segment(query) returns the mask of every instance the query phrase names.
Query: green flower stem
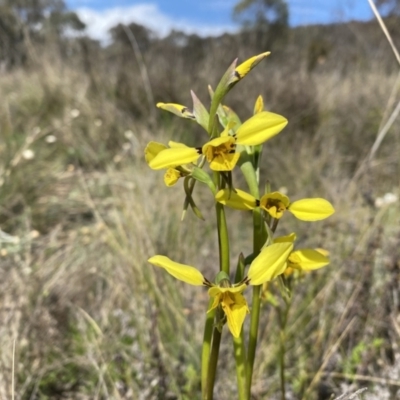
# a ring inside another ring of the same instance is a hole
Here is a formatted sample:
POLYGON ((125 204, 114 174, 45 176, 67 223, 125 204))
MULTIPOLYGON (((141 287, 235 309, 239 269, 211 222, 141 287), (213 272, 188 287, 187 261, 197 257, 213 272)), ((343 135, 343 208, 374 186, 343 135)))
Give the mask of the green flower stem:
MULTIPOLYGON (((210 358, 210 353, 214 323, 216 309, 214 309, 207 313, 204 331, 202 350, 201 367, 201 376, 202 398, 204 400, 207 398, 207 387, 208 373, 210 358)), ((210 299, 208 308, 209 310, 213 302, 213 299, 210 299)))
POLYGON ((281 400, 286 400, 286 389, 285 364, 286 342, 286 330, 288 318, 289 313, 291 305, 291 300, 289 297, 285 302, 285 307, 283 311, 280 307, 278 312, 280 324, 280 338, 279 361, 280 377, 281 395, 281 400))
POLYGON ((245 275, 245 259, 242 253, 239 256, 239 257, 237 265, 235 277, 235 281, 233 282, 237 283, 241 282, 245 275))
POLYGON ((248 348, 247 361, 247 367, 246 371, 247 375, 247 393, 249 399, 251 396, 251 392, 252 378, 254 366, 255 356, 257 344, 260 309, 261 299, 260 295, 261 291, 261 286, 254 286, 253 291, 252 304, 251 313, 250 328, 248 348))
MULTIPOLYGON (((207 318, 204 334, 202 357, 202 386, 203 400, 211 400, 213 396, 213 390, 215 379, 218 360, 221 335, 218 329, 214 327, 214 320, 215 310, 211 317, 210 313, 207 318), (210 345, 211 341, 211 352, 210 351, 210 345)), ((227 225, 224 207, 221 203, 216 203, 216 214, 218 234, 220 265, 220 271, 224 271, 228 276, 230 267, 229 261, 229 241, 227 225)), ((214 176, 214 180, 219 188, 220 178, 219 174, 215 173, 214 176)), ((212 303, 210 301, 209 309, 212 303)))
MULTIPOLYGON (((251 314, 250 329, 247 360, 247 393, 250 398, 252 380, 254 365, 258 336, 258 331, 261 302, 261 286, 254 286, 253 290, 251 314)), ((253 254, 255 258, 258 255, 260 251, 267 239, 267 231, 266 231, 261 210, 258 208, 253 211, 253 254)))
POLYGON ((281 400, 286 400, 286 394, 285 373, 285 353, 286 349, 285 344, 285 334, 284 330, 281 330, 280 335, 280 351, 279 358, 280 376, 281 396, 281 400))
MULTIPOLYGON (((246 382, 247 386, 247 397, 250 399, 252 379, 258 335, 258 331, 260 312, 261 298, 260 300, 261 286, 255 286, 253 289, 250 328, 248 347, 246 372, 247 378, 246 382)), ((267 238, 267 234, 263 220, 261 210, 258 208, 253 211, 253 256, 256 257, 259 253, 267 238)), ((250 156, 247 154, 247 160, 241 164, 241 169, 244 175, 249 188, 250 192, 255 198, 259 198, 259 190, 256 171, 250 156)))
POLYGON ((219 352, 221 337, 221 333, 216 327, 213 329, 212 340, 212 344, 209 362, 208 369, 207 384, 206 390, 206 394, 203 400, 213 400, 213 392, 216 374, 219 352))
POLYGON ((244 343, 244 335, 242 329, 241 335, 237 338, 233 338, 235 359, 236 363, 236 368, 238 391, 238 400, 246 400, 250 398, 247 395, 247 384, 246 379, 247 381, 246 366, 246 355, 244 343))
POLYGON ((221 203, 216 203, 216 212, 218 231, 219 254, 220 258, 220 271, 224 271, 228 276, 229 274, 230 267, 229 262, 229 241, 227 225, 224 207, 221 203))

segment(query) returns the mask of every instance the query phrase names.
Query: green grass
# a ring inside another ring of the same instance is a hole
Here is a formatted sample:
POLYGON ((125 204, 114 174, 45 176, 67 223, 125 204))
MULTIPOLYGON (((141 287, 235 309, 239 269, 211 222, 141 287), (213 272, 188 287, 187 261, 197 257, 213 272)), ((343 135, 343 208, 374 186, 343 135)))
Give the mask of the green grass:
MULTIPOLYGON (((188 138, 188 143, 197 144, 203 134, 185 121, 169 118, 159 111, 153 124, 119 107, 112 90, 113 79, 104 74, 104 85, 92 92, 90 78, 77 69, 44 60, 43 64, 30 71, 16 70, 0 77, 0 141, 0 217, 1 229, 19 239, 1 243, 0 274, 1 323, 0 328, 0 397, 22 399, 53 399, 62 397, 84 399, 199 399, 201 334, 208 300, 206 290, 184 286, 145 262, 153 254, 165 254, 181 262, 198 266, 206 276, 213 277, 218 259, 212 200, 204 187, 196 185, 195 200, 206 218, 204 223, 190 214, 180 223, 183 188, 165 188, 161 174, 148 169, 142 151, 149 140, 168 141, 188 138), (16 340, 15 367, 12 371, 12 343, 16 340), (32 159, 23 158, 27 148, 35 151, 32 159), (56 136, 56 143, 47 143, 47 135, 56 136), (10 385, 14 374, 15 389, 10 385)), ((291 78, 292 86, 279 70, 270 70, 268 83, 263 86, 265 70, 255 71, 238 88, 240 95, 231 99, 245 119, 261 87, 269 111, 282 112, 292 123, 265 147, 262 174, 270 180, 273 190, 285 186, 291 199, 322 196, 333 202, 337 213, 326 221, 313 224, 301 223, 288 217, 281 232, 297 231, 301 246, 323 247, 330 251, 331 265, 304 277, 296 289, 289 321, 287 367, 289 393, 300 399, 323 398, 323 389, 338 396, 345 391, 371 386, 364 399, 378 398, 383 391, 395 394, 400 382, 375 381, 393 375, 398 354, 398 301, 400 257, 399 203, 377 209, 372 202, 389 191, 399 194, 399 121, 395 122, 368 169, 354 180, 354 175, 371 148, 378 131, 394 104, 387 106, 389 95, 396 81, 396 73, 383 73, 375 62, 367 71, 356 70, 346 74, 323 72, 308 76, 301 67, 291 78)), ((260 348, 257 353, 253 394, 255 399, 279 399, 277 372, 278 331, 276 309, 265 303, 262 315, 260 348)), ((251 234, 248 215, 227 211, 231 235, 233 264, 240 252, 251 253, 251 234)), ((228 339, 222 347, 216 399, 235 398, 233 350, 228 339)), ((201 77, 201 86, 210 83, 201 77)))

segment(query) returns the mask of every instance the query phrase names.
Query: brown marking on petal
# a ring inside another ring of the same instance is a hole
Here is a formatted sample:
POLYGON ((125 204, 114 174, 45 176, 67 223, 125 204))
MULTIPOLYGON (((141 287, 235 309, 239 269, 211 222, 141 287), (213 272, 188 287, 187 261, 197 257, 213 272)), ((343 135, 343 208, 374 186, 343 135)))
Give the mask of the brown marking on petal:
POLYGON ((202 155, 203 154, 202 149, 202 147, 198 147, 196 148, 195 148, 198 154, 202 155))
POLYGON ((246 276, 247 277, 243 278, 242 283, 246 284, 248 286, 250 283, 250 279, 246 276))
POLYGON ((195 119, 195 117, 191 111, 186 107, 182 107, 181 112, 184 116, 185 115, 190 118, 195 119))
POLYGON ((204 277, 203 285, 206 286, 211 287, 213 286, 211 282, 205 278, 204 277))
MULTIPOLYGON (((279 199, 267 198, 267 201, 266 201, 264 206, 262 207, 266 209, 267 210, 276 208, 275 209, 275 213, 278 214, 278 213, 283 214, 284 211, 288 209, 281 199, 279 199)), ((277 217, 280 218, 280 217, 281 216, 277 217)))
POLYGON ((234 75, 238 80, 242 79, 242 77, 239 72, 235 70, 234 75))

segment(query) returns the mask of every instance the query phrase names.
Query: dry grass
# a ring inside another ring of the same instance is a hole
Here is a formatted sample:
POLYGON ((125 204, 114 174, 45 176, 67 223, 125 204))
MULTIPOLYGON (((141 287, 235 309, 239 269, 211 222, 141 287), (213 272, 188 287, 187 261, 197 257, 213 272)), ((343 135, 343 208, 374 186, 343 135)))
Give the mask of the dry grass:
MULTIPOLYGON (((217 261, 217 247, 210 196, 200 185, 195 196, 207 220, 203 223, 191 216, 179 223, 184 191, 179 187, 169 189, 163 186, 162 175, 148 169, 142 157, 144 145, 150 140, 180 139, 184 133, 194 143, 198 140, 196 128, 162 115, 151 123, 121 108, 115 89, 118 73, 105 74, 100 63, 95 77, 54 59, 28 71, 16 70, 0 78, 1 183, 0 206, 1 229, 16 238, 1 236, 0 283, 1 312, 0 337, 0 397, 20 399, 176 399, 199 398, 199 360, 204 312, 208 301, 206 292, 179 284, 145 263, 149 256, 159 253, 202 268, 205 274, 212 275, 217 261), (12 384, 13 340, 16 344, 14 394, 12 384), (34 158, 27 157, 27 149, 34 151, 34 158)), ((227 101, 238 108, 242 117, 246 117, 259 90, 264 95, 268 109, 284 114, 292 124, 266 147, 262 172, 275 188, 286 186, 292 198, 322 196, 333 202, 337 212, 329 221, 307 225, 288 218, 281 231, 297 230, 302 245, 321 246, 331 251, 331 266, 305 277, 296 291, 291 312, 287 353, 289 399, 326 399, 367 386, 363 399, 394 399, 399 395, 400 283, 399 202, 377 209, 373 201, 388 192, 399 193, 400 122, 396 121, 368 168, 354 179, 356 171, 369 152, 379 130, 396 104, 388 102, 393 87, 395 100, 400 94, 397 72, 384 70, 376 59, 368 67, 345 73, 324 71, 308 74, 303 66, 288 78, 286 70, 271 67, 257 69, 227 101)), ((278 399, 276 311, 266 303, 262 319, 262 329, 255 374, 254 399, 278 399)), ((220 352, 222 369, 216 387, 217 399, 235 398, 232 348, 228 339, 220 352)), ((249 253, 251 246, 247 216, 228 213, 232 236, 232 263, 240 252, 249 253)), ((204 75, 198 77, 197 87, 216 82, 217 74, 208 59, 204 75)), ((160 94, 168 83, 178 92, 188 84, 184 81, 160 82, 160 94)), ((150 62, 155 73, 168 66, 150 62)), ((184 74, 177 65, 174 77, 184 74)), ((133 79, 128 85, 142 85, 133 79)))

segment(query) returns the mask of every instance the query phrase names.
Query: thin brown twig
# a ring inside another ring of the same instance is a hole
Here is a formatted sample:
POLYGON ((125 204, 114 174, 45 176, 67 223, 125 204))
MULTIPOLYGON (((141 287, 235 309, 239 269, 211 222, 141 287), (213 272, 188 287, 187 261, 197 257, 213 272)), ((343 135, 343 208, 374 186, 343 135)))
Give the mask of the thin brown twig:
MULTIPOLYGON (((352 183, 357 180, 363 173, 369 169, 372 160, 379 148, 383 140, 392 126, 398 116, 400 112, 400 100, 385 124, 382 129, 380 129, 375 140, 367 157, 363 161, 351 180, 352 183)), ((400 66, 400 55, 384 22, 380 14, 372 0, 368 0, 372 10, 386 38, 390 45, 397 61, 400 66)))
POLYGON ((376 383, 384 385, 388 385, 400 387, 400 381, 391 379, 377 377, 365 375, 353 374, 348 374, 336 372, 325 372, 321 375, 336 378, 342 378, 348 380, 364 381, 369 382, 376 383))
POLYGON ((382 30, 386 37, 399 64, 400 66, 400 55, 398 51, 386 26, 382 18, 373 1, 372 0, 368 0, 369 3, 374 14, 377 19, 378 23, 379 23, 382 30))
POLYGON ((323 375, 323 371, 326 366, 328 363, 331 357, 338 348, 355 322, 355 317, 354 317, 347 326, 338 339, 329 350, 325 356, 325 357, 319 369, 313 378, 303 397, 303 399, 307 399, 311 391, 317 383, 322 375, 323 375))

